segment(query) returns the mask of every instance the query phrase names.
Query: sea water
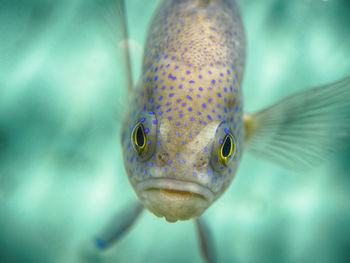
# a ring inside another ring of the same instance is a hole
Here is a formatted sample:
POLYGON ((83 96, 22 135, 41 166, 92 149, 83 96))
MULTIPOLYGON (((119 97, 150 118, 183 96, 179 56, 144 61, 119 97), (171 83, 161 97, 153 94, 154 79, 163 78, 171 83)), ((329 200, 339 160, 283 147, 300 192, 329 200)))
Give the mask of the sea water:
MULTIPOLYGON (((124 57, 120 47, 122 37, 120 24, 114 27, 102 14, 108 2, 87 0, 53 1, 25 0, 0 0, 0 263, 57 262, 202 262, 192 221, 171 224, 146 212, 129 232, 109 250, 99 253, 91 246, 91 239, 117 211, 136 197, 129 184, 123 167, 119 139, 120 125, 128 98, 124 57)), ((291 171, 257 158, 251 153, 245 153, 237 174, 230 188, 204 215, 213 233, 219 262, 259 263, 270 262, 350 262, 350 155, 349 145, 344 144, 344 150, 329 157, 329 161, 303 173, 291 171)), ((271 0, 241 0, 240 4, 247 37, 247 62, 243 85, 246 112, 255 112, 286 96, 302 89, 335 81, 350 74, 350 4, 344 0, 323 0, 293 1, 271 0)), ((129 0, 125 3, 134 82, 140 75, 143 48, 149 20, 159 1, 129 0)))

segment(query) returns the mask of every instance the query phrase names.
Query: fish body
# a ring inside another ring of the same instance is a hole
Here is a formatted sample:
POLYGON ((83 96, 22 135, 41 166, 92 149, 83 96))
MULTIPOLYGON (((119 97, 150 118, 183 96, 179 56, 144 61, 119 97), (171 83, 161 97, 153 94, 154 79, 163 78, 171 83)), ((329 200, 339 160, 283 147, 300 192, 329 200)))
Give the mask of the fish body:
MULTIPOLYGON (((134 224, 144 208, 170 222, 194 218, 203 259, 207 262, 216 262, 215 249, 209 228, 202 215, 205 210, 225 192, 234 177, 244 150, 293 170, 311 168, 323 161, 330 159, 331 153, 338 151, 345 145, 349 145, 350 131, 350 76, 336 82, 308 89, 289 96, 267 108, 252 114, 243 113, 242 85, 245 60, 245 37, 240 12, 235 0, 163 0, 153 15, 149 29, 144 53, 141 76, 135 88, 131 85, 130 63, 127 63, 130 95, 130 99, 122 127, 121 142, 125 169, 129 180, 140 202, 130 203, 117 213, 113 219, 94 239, 95 245, 101 249, 106 249, 123 235, 134 224)), ((127 40, 124 3, 122 0, 118 0, 116 11, 127 40)), ((124 53, 127 62, 129 56, 127 46, 124 53)))
POLYGON ((142 67, 142 75, 138 85, 134 92, 123 126, 123 137, 122 141, 125 167, 130 181, 142 203, 156 215, 163 216, 169 221, 184 220, 198 216, 227 189, 234 175, 242 154, 244 134, 243 115, 243 105, 241 88, 245 59, 245 42, 242 22, 239 10, 235 1, 224 0, 210 1, 206 4, 200 4, 196 1, 185 1, 174 0, 162 2, 154 14, 148 33, 142 67), (147 154, 141 155, 136 151, 132 135, 135 128, 139 123, 143 126, 145 138, 148 144, 147 154), (225 164, 218 159, 218 151, 228 133, 231 137, 231 147, 233 152, 225 164))
POLYGON ((249 115, 243 113, 242 85, 245 60, 245 39, 241 15, 235 0, 213 0, 209 1, 189 0, 166 0, 161 2, 154 14, 149 27, 143 60, 141 77, 136 88, 132 90, 131 99, 122 127, 122 142, 124 163, 129 180, 142 204, 154 214, 171 222, 199 217, 209 206, 223 194, 233 179, 242 156, 243 150, 247 150, 266 159, 274 161, 283 166, 297 170, 312 167, 320 161, 329 159, 330 153, 335 151, 349 138, 350 122, 350 78, 297 93, 259 112, 249 115))

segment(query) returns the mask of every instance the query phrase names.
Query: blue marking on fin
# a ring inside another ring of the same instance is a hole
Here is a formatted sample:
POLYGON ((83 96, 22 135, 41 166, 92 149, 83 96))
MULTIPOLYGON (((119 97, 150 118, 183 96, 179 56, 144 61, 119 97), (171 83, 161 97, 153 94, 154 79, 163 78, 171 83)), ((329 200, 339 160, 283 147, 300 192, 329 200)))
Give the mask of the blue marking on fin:
POLYGON ((95 245, 99 248, 101 249, 105 249, 106 248, 105 244, 101 239, 97 238, 95 238, 94 241, 95 245))

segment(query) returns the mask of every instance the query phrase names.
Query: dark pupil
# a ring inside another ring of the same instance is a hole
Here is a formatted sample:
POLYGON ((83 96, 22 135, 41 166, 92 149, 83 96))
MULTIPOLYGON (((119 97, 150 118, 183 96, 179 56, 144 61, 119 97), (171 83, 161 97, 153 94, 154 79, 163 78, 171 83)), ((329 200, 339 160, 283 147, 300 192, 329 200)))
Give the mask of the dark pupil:
POLYGON ((223 157, 227 157, 229 155, 231 148, 231 139, 228 137, 227 136, 223 146, 222 151, 222 153, 223 157))
POLYGON ((140 125, 137 129, 136 134, 136 142, 139 147, 140 147, 144 145, 144 137, 143 130, 141 126, 140 125))

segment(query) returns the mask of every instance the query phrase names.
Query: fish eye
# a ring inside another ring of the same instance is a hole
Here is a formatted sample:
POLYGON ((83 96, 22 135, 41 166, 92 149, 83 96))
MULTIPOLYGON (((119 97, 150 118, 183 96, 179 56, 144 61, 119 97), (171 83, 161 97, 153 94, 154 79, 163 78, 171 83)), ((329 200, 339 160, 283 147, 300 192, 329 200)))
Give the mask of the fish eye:
POLYGON ((224 170, 229 164, 235 155, 238 149, 238 144, 229 124, 224 121, 218 125, 215 135, 214 141, 212 147, 211 157, 210 160, 211 166, 215 171, 220 172, 224 170))
POLYGON ((219 148, 218 155, 218 159, 221 164, 226 165, 229 159, 233 154, 235 150, 235 142, 231 134, 227 134, 224 139, 220 147, 219 148))
POLYGON ((132 127, 130 137, 130 143, 139 160, 145 161, 152 157, 156 147, 157 141, 157 136, 156 132, 157 128, 157 121, 154 113, 152 112, 147 113, 142 112, 137 115, 136 120, 136 124, 133 126, 129 126, 132 127))
POLYGON ((144 127, 142 124, 143 123, 138 123, 135 127, 132 132, 132 140, 134 148, 139 155, 144 154, 147 149, 146 144, 147 146, 147 138, 144 127))

